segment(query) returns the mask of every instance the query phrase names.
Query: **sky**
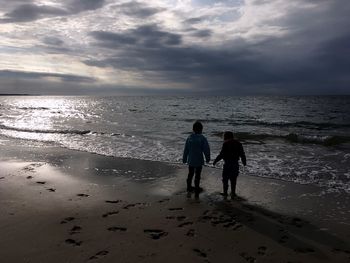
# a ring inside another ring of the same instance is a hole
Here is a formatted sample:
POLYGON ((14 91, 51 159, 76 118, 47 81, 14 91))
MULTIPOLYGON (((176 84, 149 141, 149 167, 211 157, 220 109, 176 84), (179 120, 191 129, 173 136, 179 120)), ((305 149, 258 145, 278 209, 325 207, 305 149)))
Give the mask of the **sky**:
POLYGON ((0 0, 0 93, 17 93, 59 95, 63 94, 100 95, 116 94, 137 95, 172 94, 235 95, 329 95, 350 94, 350 0, 146 0, 131 1, 101 0, 0 0))

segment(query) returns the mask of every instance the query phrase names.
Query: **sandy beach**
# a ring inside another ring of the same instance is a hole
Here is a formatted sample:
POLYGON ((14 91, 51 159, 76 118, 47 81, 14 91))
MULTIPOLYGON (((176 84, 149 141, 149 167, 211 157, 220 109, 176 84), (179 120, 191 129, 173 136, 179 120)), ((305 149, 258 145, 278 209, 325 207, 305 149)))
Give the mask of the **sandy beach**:
POLYGON ((185 188, 186 166, 155 162, 109 157, 52 147, 36 148, 12 145, 2 147, 0 158, 0 261, 5 263, 20 262, 207 262, 350 262, 349 198, 347 194, 324 192, 322 188, 262 178, 240 175, 238 183, 239 200, 224 200, 220 194, 220 169, 204 168, 202 184, 205 190, 198 199, 186 196, 185 188), (206 189, 206 180, 218 180, 217 189, 206 189), (147 175, 147 179, 135 181, 132 176, 137 173, 147 175))

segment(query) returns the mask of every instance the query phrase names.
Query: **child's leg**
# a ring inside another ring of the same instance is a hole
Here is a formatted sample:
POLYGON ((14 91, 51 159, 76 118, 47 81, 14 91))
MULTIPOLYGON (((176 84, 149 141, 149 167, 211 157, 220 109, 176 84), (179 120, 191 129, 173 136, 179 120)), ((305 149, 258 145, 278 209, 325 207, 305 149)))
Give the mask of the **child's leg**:
POLYGON ((223 191, 224 195, 227 195, 228 189, 228 184, 229 176, 228 172, 224 167, 222 175, 223 188, 223 191))
POLYGON ((237 178, 239 173, 238 171, 234 171, 233 174, 230 179, 231 185, 231 195, 236 195, 236 188, 237 178))
POLYGON ((189 170, 187 180, 187 191, 191 191, 192 189, 192 181, 194 174, 195 168, 190 166, 189 165, 189 170))
POLYGON ((236 195, 236 183, 237 177, 232 177, 231 179, 230 177, 231 191, 231 195, 236 195))
POLYGON ((202 166, 198 167, 196 167, 195 170, 195 178, 194 182, 195 186, 195 191, 198 192, 199 192, 199 188, 201 176, 202 166))

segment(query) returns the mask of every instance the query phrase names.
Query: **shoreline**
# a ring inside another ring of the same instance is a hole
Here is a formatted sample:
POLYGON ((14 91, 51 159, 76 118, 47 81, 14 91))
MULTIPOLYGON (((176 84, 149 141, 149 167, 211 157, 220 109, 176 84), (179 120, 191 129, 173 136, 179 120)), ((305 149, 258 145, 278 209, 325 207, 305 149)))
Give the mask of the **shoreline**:
POLYGON ((223 200, 218 193, 221 189, 220 170, 204 167, 202 185, 206 190, 198 200, 186 197, 184 182, 187 171, 185 166, 173 165, 165 163, 108 157, 54 147, 34 148, 23 146, 5 146, 0 156, 0 209, 2 213, 0 220, 1 247, 0 256, 5 262, 113 262, 117 259, 122 262, 224 262, 229 258, 236 262, 347 262, 350 258, 349 243, 350 239, 349 226, 341 223, 349 223, 349 195, 323 194, 321 188, 258 177, 239 176, 238 193, 242 199, 238 201, 223 200), (132 176, 136 173, 145 175, 143 180, 135 181, 132 176), (215 185, 217 189, 206 188, 206 182, 215 185), (338 202, 342 202, 338 209, 333 208, 338 202))

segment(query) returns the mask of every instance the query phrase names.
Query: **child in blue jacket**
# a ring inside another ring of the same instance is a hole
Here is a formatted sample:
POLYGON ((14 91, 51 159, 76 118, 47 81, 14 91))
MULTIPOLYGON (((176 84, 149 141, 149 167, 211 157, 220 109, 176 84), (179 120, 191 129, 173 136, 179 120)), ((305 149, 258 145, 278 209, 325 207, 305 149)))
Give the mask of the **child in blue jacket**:
POLYGON ((183 163, 188 163, 189 171, 187 179, 187 191, 190 192, 193 190, 192 185, 192 180, 195 174, 194 185, 195 195, 198 196, 200 191, 200 181, 201 177, 202 165, 204 165, 204 159, 203 154, 204 154, 207 164, 210 160, 210 148, 207 139, 202 135, 203 125, 197 120, 193 125, 193 133, 187 138, 184 150, 183 157, 183 163))

